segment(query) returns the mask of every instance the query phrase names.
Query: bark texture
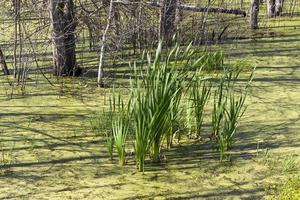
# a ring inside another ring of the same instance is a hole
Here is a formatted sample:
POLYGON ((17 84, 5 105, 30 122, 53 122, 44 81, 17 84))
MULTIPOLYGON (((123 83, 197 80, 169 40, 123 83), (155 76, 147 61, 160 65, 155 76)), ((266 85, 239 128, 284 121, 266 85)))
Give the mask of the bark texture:
POLYGON ((258 22, 259 6, 260 2, 259 1, 261 0, 252 0, 251 4, 250 17, 250 27, 253 29, 257 29, 258 27, 258 22))
POLYGON ((284 0, 275 0, 275 12, 276 16, 281 16, 282 15, 283 7, 284 0))
POLYGON ((78 69, 76 63, 76 56, 75 51, 76 47, 75 38, 75 34, 76 22, 74 14, 74 4, 73 0, 50 0, 49 8, 52 30, 53 60, 54 67, 53 68, 53 74, 57 76, 63 76, 78 75, 78 69))
POLYGON ((9 70, 8 70, 4 55, 1 49, 0 50, 0 63, 2 70, 5 75, 9 75, 9 70))
POLYGON ((267 3, 268 3, 267 6, 267 15, 268 17, 272 17, 281 16, 282 15, 284 0, 268 0, 267 3))
POLYGON ((172 42, 172 38, 175 33, 176 29, 175 22, 176 16, 177 0, 163 0, 161 8, 160 19, 160 39, 161 39, 165 42, 166 46, 170 46, 172 42))
POLYGON ((275 17, 275 0, 267 0, 267 16, 270 17, 275 17))

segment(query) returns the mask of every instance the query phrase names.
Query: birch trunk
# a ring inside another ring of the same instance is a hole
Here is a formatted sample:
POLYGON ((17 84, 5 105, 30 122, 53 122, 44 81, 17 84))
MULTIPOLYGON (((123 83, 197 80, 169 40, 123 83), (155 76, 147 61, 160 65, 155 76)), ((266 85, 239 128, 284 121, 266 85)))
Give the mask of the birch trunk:
POLYGON ((104 70, 103 72, 104 57, 106 44, 107 36, 111 23, 113 15, 113 0, 110 1, 110 2, 108 14, 107 23, 106 27, 102 36, 100 52, 99 59, 98 76, 97 80, 98 86, 104 86, 103 80, 103 76, 104 70))

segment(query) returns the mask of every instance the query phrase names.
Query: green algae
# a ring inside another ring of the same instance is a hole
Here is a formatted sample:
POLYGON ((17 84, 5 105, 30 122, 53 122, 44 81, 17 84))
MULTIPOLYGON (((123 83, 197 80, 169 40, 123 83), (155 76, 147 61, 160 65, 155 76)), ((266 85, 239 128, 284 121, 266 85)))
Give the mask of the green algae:
MULTIPOLYGON (((0 184, 0 198, 7 199, 263 199, 275 195, 268 190, 268 186, 283 182, 292 174, 299 173, 300 131, 300 48, 300 35, 295 35, 300 27, 296 20, 289 21, 285 17, 274 31, 280 32, 279 36, 269 38, 268 36, 252 41, 221 45, 231 61, 247 57, 248 61, 254 63, 257 67, 251 93, 246 103, 248 107, 239 129, 233 153, 233 162, 224 165, 220 163, 216 152, 212 150, 210 143, 198 142, 185 139, 169 151, 164 152, 166 159, 158 165, 147 163, 145 175, 137 172, 133 159, 129 158, 128 163, 125 167, 119 167, 116 159, 111 162, 107 155, 104 138, 94 133, 90 128, 89 118, 95 113, 109 106, 107 99, 111 90, 97 88, 88 82, 77 79, 66 80, 66 88, 61 88, 58 82, 53 88, 42 77, 38 78, 39 85, 33 81, 27 83, 25 95, 21 95, 15 90, 14 95, 10 96, 10 88, 5 80, 1 81, 0 98, 0 184), (293 172, 283 171, 283 160, 288 155, 293 155, 296 163, 296 168, 293 172), (285 29, 287 23, 298 28, 285 29)), ((205 123, 209 123, 209 116, 206 116, 205 123)), ((210 129, 203 129, 209 134, 210 129)))

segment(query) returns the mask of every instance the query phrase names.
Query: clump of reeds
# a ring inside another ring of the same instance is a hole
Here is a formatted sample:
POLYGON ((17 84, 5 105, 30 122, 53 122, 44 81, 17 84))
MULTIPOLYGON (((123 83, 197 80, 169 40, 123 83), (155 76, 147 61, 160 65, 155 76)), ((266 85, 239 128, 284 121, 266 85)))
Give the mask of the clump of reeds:
POLYGON ((220 78, 220 82, 217 90, 215 91, 212 118, 212 122, 213 132, 212 137, 217 139, 220 155, 220 159, 221 161, 230 159, 230 155, 229 152, 231 151, 234 140, 238 126, 243 115, 246 109, 245 105, 245 101, 248 93, 248 87, 252 80, 254 69, 253 71, 248 79, 245 87, 241 86, 240 87, 236 87, 242 68, 235 70, 224 68, 224 72, 223 77, 220 78))
POLYGON ((199 138, 200 136, 202 126, 204 115, 204 111, 205 107, 208 102, 210 94, 211 88, 211 86, 207 79, 204 79, 196 78, 192 83, 190 95, 190 99, 193 113, 194 113, 196 124, 196 137, 199 138))

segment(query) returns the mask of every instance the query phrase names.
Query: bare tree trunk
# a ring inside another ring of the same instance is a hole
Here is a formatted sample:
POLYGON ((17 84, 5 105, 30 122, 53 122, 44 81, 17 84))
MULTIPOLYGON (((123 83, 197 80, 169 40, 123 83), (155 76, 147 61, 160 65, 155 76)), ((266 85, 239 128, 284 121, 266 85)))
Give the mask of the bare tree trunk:
POLYGON ((109 29, 111 25, 111 23, 113 16, 113 0, 110 1, 110 2, 108 14, 107 23, 106 27, 102 36, 100 52, 99 59, 98 77, 97 81, 98 85, 103 87, 104 86, 103 79, 103 71, 104 57, 106 44, 107 36, 109 29))
POLYGON ((133 54, 135 55, 137 51, 137 50, 140 46, 139 36, 140 16, 140 2, 136 1, 133 1, 137 3, 135 4, 134 4, 130 10, 130 23, 132 26, 132 31, 131 40, 133 47, 133 54))
POLYGON ((270 17, 275 17, 275 0, 267 0, 267 16, 270 17))
MULTIPOLYGON (((177 36, 177 42, 182 43, 180 42, 181 38, 182 22, 184 17, 183 12, 182 10, 177 10, 175 18, 176 31, 178 35, 177 36)), ((177 3, 180 4, 181 4, 182 0, 178 0, 177 3)))
POLYGON ((64 41, 64 12, 64 1, 62 0, 50 0, 50 15, 52 26, 53 31, 52 34, 53 56, 53 65, 54 63, 53 74, 61 77, 63 69, 65 67, 66 53, 64 41))
POLYGON ((257 29, 258 27, 258 20, 259 8, 259 4, 260 4, 259 0, 252 0, 250 14, 250 27, 253 29, 257 29))
POLYGON ((297 5, 296 0, 294 0, 290 3, 289 14, 291 16, 293 16, 295 11, 296 5, 296 3, 297 5))
POLYGON ((65 14, 64 12, 65 20, 64 39, 66 54, 65 70, 63 72, 64 74, 76 76, 79 75, 76 61, 76 46, 75 35, 76 23, 74 9, 74 4, 73 0, 67 0, 65 6, 65 14))
POLYGON ((275 10, 276 16, 281 16, 282 15, 283 7, 284 0, 274 0, 276 1, 275 4, 275 10))
POLYGON ((160 16, 160 31, 159 35, 161 40, 164 40, 166 46, 170 46, 172 42, 172 38, 175 33, 176 28, 175 26, 176 10, 177 4, 177 0, 163 0, 160 16))
POLYGON ((67 0, 66 2, 64 11, 65 11, 65 31, 64 35, 65 35, 66 56, 65 70, 64 73, 68 75, 70 75, 77 76, 81 74, 81 69, 77 66, 76 59, 76 46, 75 35, 75 31, 77 24, 76 17, 75 19, 74 5, 74 1, 72 0, 67 0))
POLYGON ((196 41, 200 44, 203 44, 204 43, 206 28, 206 24, 208 16, 209 10, 209 9, 211 6, 211 2, 212 1, 208 0, 208 3, 207 8, 208 8, 202 15, 200 23, 200 30, 198 38, 198 41, 196 41))
POLYGON ((76 26, 74 14, 74 7, 73 0, 50 0, 49 8, 52 27, 53 31, 52 32, 53 59, 54 68, 53 69, 53 74, 57 76, 70 75, 75 75, 77 74, 75 70, 77 70, 75 48, 76 48, 75 39, 75 30, 76 26))
POLYGON ((94 42, 95 38, 94 40, 93 30, 93 26, 88 16, 83 16, 82 18, 82 22, 86 25, 89 37, 89 50, 92 51, 94 50, 94 42))
POLYGON ((13 0, 14 16, 14 45, 13 58, 14 62, 13 69, 14 76, 16 79, 18 71, 17 62, 17 54, 18 38, 18 26, 20 14, 19 10, 20 8, 20 0, 13 0))
POLYGON ((19 64, 17 72, 17 79, 18 85, 21 81, 21 77, 23 73, 24 69, 24 63, 22 62, 23 46, 23 35, 21 25, 21 7, 20 2, 21 4, 20 0, 18 2, 17 8, 18 6, 18 18, 17 22, 18 28, 19 46, 19 60, 18 58, 19 64))
POLYGON ((114 19, 113 17, 115 28, 116 34, 118 37, 121 33, 121 25, 120 27, 121 23, 121 18, 119 10, 120 9, 116 6, 114 6, 113 13, 114 19))
POLYGON ((0 63, 2 70, 5 75, 9 75, 9 70, 8 70, 4 55, 1 49, 0 50, 0 63))

